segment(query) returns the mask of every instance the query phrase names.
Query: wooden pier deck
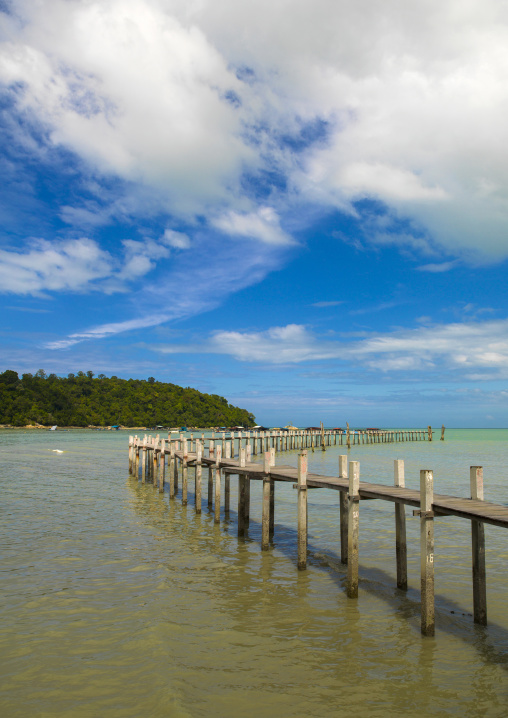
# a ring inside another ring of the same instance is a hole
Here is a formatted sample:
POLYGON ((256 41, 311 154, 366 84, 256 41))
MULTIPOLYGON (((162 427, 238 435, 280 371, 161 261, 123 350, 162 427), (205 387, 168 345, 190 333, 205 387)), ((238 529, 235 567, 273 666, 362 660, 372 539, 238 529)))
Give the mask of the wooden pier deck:
POLYGON ((307 564, 307 490, 337 490, 340 494, 339 512, 342 563, 347 564, 347 595, 352 598, 358 597, 358 543, 360 507, 364 500, 381 500, 393 503, 395 507, 395 543, 398 589, 407 590, 406 506, 414 507, 413 514, 420 517, 421 589, 422 605, 421 631, 425 635, 434 635, 434 517, 454 516, 471 522, 474 622, 487 625, 487 608, 484 523, 508 529, 508 506, 483 501, 483 469, 477 466, 470 467, 471 498, 434 494, 433 471, 420 470, 420 491, 405 488, 403 460, 394 460, 394 485, 360 481, 359 461, 349 461, 346 455, 340 455, 338 476, 324 476, 307 471, 307 450, 300 447, 309 439, 302 435, 296 446, 277 441, 277 436, 262 437, 258 446, 241 435, 238 440, 238 454, 235 459, 235 436, 230 441, 209 439, 205 457, 205 439, 160 439, 129 437, 129 467, 132 474, 145 483, 148 479, 159 491, 164 492, 166 463, 169 469, 169 497, 174 500, 180 480, 182 503, 187 504, 189 468, 193 469, 195 488, 195 511, 200 514, 202 507, 202 471, 207 468, 207 506, 214 512, 215 522, 220 523, 221 505, 228 514, 230 507, 230 477, 238 475, 238 536, 243 536, 249 524, 251 480, 262 482, 262 527, 261 550, 269 550, 274 531, 275 482, 289 482, 297 489, 298 521, 298 569, 305 569, 307 564), (275 465, 275 449, 281 450, 298 449, 298 466, 275 465), (253 453, 259 446, 262 462, 253 459, 253 453))

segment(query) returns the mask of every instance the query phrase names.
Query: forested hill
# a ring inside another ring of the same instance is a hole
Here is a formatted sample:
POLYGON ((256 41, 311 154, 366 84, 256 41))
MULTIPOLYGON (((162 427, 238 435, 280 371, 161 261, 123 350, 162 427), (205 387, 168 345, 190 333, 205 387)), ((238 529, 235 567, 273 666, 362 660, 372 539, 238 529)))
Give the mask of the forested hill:
POLYGON ((246 410, 230 405, 226 399, 218 395, 202 393, 194 389, 156 381, 152 376, 146 380, 109 378, 102 374, 95 378, 92 372, 70 374, 65 378, 39 371, 34 375, 24 373, 20 379, 16 371, 8 370, 0 374, 0 424, 23 426, 32 423, 67 426, 105 426, 117 424, 127 426, 180 426, 187 425, 200 427, 241 425, 246 427, 254 425, 254 416, 246 410))

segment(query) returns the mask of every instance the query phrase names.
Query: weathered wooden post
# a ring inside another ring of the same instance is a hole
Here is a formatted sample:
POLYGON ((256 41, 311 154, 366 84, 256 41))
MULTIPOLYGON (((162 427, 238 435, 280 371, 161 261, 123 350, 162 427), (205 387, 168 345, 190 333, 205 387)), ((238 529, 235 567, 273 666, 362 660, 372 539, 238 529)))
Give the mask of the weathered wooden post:
POLYGON ((136 443, 135 464, 135 474, 137 481, 139 478, 140 456, 140 447, 139 440, 140 439, 136 438, 136 443))
POLYGON ((351 448, 350 433, 349 423, 346 423, 346 428, 347 446, 348 450, 351 448))
POLYGON ((308 458, 307 451, 305 450, 298 454, 298 475, 296 488, 298 492, 297 517, 298 522, 297 535, 297 565, 299 570, 305 570, 307 567, 307 536, 308 532, 307 527, 308 523, 307 504, 307 486, 308 458))
POLYGON ((182 505, 186 506, 188 502, 188 443, 187 439, 183 439, 182 444, 182 505))
POLYGON ((321 420, 320 424, 321 436, 321 450, 324 451, 326 450, 325 443, 325 439, 324 424, 321 420))
MULTIPOLYGON (((486 572, 485 559, 485 546, 484 523, 473 519, 471 522, 472 546, 473 599, 474 613, 474 622, 486 626, 487 622, 486 572)), ((470 477, 471 499, 484 501, 483 475, 483 468, 479 466, 470 466, 470 477)))
MULTIPOLYGON (((269 538, 272 539, 274 534, 274 514, 275 492, 275 483, 274 479, 270 478, 270 490, 269 523, 269 538)), ((270 467, 275 466, 275 450, 273 447, 270 451, 270 467)))
POLYGON ((220 464, 222 453, 222 448, 219 444, 216 448, 215 477, 215 502, 214 523, 220 523, 220 510, 221 488, 221 471, 220 464))
MULTIPOLYGON (((407 590, 407 551, 406 526, 405 505, 402 503, 395 503, 395 520, 396 542, 396 559, 397 587, 402 590, 407 590)), ((404 461, 399 459, 394 461, 394 485, 401 488, 405 488, 405 478, 404 461)))
POLYGON ((358 595, 358 566, 359 560, 358 556, 359 520, 359 504, 360 500, 359 491, 359 483, 360 465, 358 461, 351 461, 349 464, 349 484, 348 507, 348 549, 347 572, 347 596, 355 599, 358 595))
POLYGON ((230 510, 230 474, 225 472, 224 477, 224 508, 225 514, 229 514, 230 510))
MULTIPOLYGON (((230 477, 229 473, 224 473, 224 510, 226 514, 229 514, 230 508, 230 477)), ((224 459, 232 459, 232 451, 234 454, 234 437, 231 441, 225 441, 225 447, 226 453, 224 459)))
POLYGON ((432 433, 432 429, 430 425, 429 425, 427 429, 428 433, 428 441, 432 441, 433 437, 432 433))
MULTIPOLYGON (((174 482, 175 496, 178 492, 178 459, 175 452, 175 454, 174 469, 174 482)), ((180 441, 176 439, 175 444, 175 451, 176 452, 180 450, 180 441)))
POLYGON ((444 423, 441 428, 441 435, 440 440, 443 441, 444 441, 445 429, 444 423))
MULTIPOLYGON (((208 483, 207 500, 207 504, 208 508, 212 508, 213 504, 213 475, 214 471, 213 464, 210 463, 208 466, 208 483)), ((215 458, 215 451, 214 440, 212 439, 209 443, 209 459, 215 458)))
POLYGON ((142 469, 141 474, 142 480, 142 484, 145 484, 146 480, 146 468, 147 460, 146 462, 147 454, 147 439, 146 434, 143 440, 142 451, 142 469))
POLYGON ((159 451, 158 440, 159 439, 155 439, 153 444, 152 461, 152 466, 153 488, 155 489, 157 486, 157 477, 158 459, 157 455, 159 451))
POLYGON ((170 440, 169 444, 170 446, 169 474, 169 498, 173 499, 175 495, 175 466, 176 462, 175 451, 175 447, 174 442, 170 440))
MULTIPOLYGON (((238 480, 238 536, 245 536, 245 497, 246 475, 239 473, 238 480)), ((240 447, 239 460, 239 467, 241 468, 245 467, 246 461, 246 449, 240 447)), ((250 448, 248 444, 246 448, 250 448)))
POLYGON ((164 493, 165 477, 165 445, 166 443, 164 439, 162 439, 159 460, 159 469, 158 473, 159 477, 159 493, 164 493))
MULTIPOLYGON (((340 491, 340 531, 341 553, 341 563, 347 564, 348 550, 348 496, 346 491, 340 491)), ((339 455, 339 478, 348 478, 348 474, 347 455, 339 455)))
POLYGON ((421 631, 423 635, 433 636, 435 631, 434 602, 434 527, 432 506, 433 502, 433 470, 420 470, 420 522, 421 576, 421 631))
POLYGON ((264 472, 262 484, 262 529, 261 550, 267 551, 269 547, 270 509, 270 496, 271 482, 270 477, 271 455, 271 451, 264 451, 263 472, 264 472))
POLYGON ((196 514, 201 514, 202 490, 202 467, 203 441, 196 440, 196 456, 195 479, 195 508, 196 514))

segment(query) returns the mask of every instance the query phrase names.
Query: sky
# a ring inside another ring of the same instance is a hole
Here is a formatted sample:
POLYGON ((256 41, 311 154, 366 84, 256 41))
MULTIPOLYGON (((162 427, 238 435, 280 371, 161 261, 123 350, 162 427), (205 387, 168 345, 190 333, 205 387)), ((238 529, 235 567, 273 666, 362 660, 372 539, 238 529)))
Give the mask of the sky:
POLYGON ((154 378, 224 396, 267 425, 324 425, 508 427, 508 301, 506 285, 508 245, 508 4, 489 0, 241 0, 0 0, 0 338, 0 370, 66 374, 81 370, 127 378, 154 378))

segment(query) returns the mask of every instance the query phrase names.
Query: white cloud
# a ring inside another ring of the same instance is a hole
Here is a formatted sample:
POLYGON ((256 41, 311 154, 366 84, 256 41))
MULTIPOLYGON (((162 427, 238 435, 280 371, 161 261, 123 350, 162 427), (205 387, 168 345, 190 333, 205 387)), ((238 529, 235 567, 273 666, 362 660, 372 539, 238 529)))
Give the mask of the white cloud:
POLYGON ((0 292, 24 295, 39 295, 45 292, 68 292, 101 291, 107 293, 127 290, 127 282, 143 276, 155 268, 157 262, 170 256, 170 249, 165 245, 150 239, 142 241, 126 240, 122 242, 123 254, 116 257, 100 248, 96 241, 88 238, 49 241, 42 239, 35 239, 31 241, 25 251, 0 250, 0 292))
POLYGON ((383 334, 374 334, 358 341, 333 341, 316 336, 304 326, 293 324, 257 332, 217 331, 201 346, 184 346, 174 345, 155 347, 158 352, 171 353, 192 351, 210 353, 227 354, 241 361, 274 364, 294 364, 311 361, 338 360, 384 372, 411 371, 434 369, 451 369, 462 373, 477 369, 491 370, 495 372, 480 375, 482 379, 508 376, 508 320, 494 320, 483 322, 472 322, 427 326, 409 330, 399 330, 383 334))
POLYGON ((264 206, 252 213, 239 213, 234 211, 230 211, 219 217, 213 220, 214 226, 227 234, 234 236, 241 236, 262 241, 267 244, 276 245, 280 245, 291 244, 293 241, 291 237, 280 228, 280 220, 275 211, 269 207, 264 206))
POLYGON ((188 249, 191 245, 190 238, 184 233, 175 231, 170 229, 166 229, 163 236, 161 240, 169 246, 179 249, 188 249))
POLYGON ((344 301, 342 300, 333 300, 331 301, 322 301, 313 303, 311 306, 318 308, 326 308, 335 307, 340 305, 344 303, 344 301))
MULTIPOLYGON (((212 0, 190 3, 184 0, 49 0, 42 4, 19 0, 15 9, 21 19, 6 18, 0 62, 0 77, 15 88, 19 107, 34 114, 48 129, 51 142, 71 148, 97 172, 120 177, 139 200, 131 203, 134 212, 147 201, 187 218, 200 213, 217 220, 225 231, 273 243, 287 241, 287 232, 263 212, 281 216, 300 199, 352 211, 352 201, 368 196, 385 201, 395 216, 407 216, 438 245, 457 255, 496 258, 507 256, 506 229, 508 222, 508 127, 505 120, 508 101, 508 9, 494 0, 465 3, 456 0, 376 1, 316 0, 312 3, 222 0, 219 11, 212 0), (284 174, 291 192, 274 189, 268 209, 259 208, 254 197, 242 189, 242 174, 275 169, 284 174), (303 153, 278 140, 319 119, 327 123, 327 136, 303 153)), ((62 210, 69 219, 79 219, 78 207, 62 210)), ((85 210, 81 218, 95 220, 85 210)))
MULTIPOLYGON (((100 339, 123 332, 157 326, 177 319, 187 318, 216 307, 227 297, 242 288, 255 284, 276 267, 281 258, 275 257, 266 245, 255 246, 247 254, 239 243, 228 243, 210 248, 207 236, 195 238, 195 254, 184 252, 177 253, 167 270, 129 296, 130 304, 127 311, 132 311, 133 306, 136 314, 133 318, 108 323, 74 332, 65 338, 51 342, 47 346, 53 349, 63 349, 87 340, 100 339), (196 263, 196 256, 200 257, 200 261, 196 263)), ((134 277, 130 262, 133 258, 144 263, 142 267, 150 267, 152 258, 170 250, 159 242, 145 240, 143 244, 129 240, 125 242, 125 264, 120 267, 109 283, 115 286, 130 277, 124 277, 126 270, 134 277)))
POLYGON ((54 242, 34 239, 27 253, 0 250, 0 288, 4 293, 27 294, 40 294, 46 290, 59 291, 80 291, 93 288, 95 282, 111 276, 113 269, 113 261, 110 254, 100 249, 96 242, 86 238, 54 242))
POLYGON ((458 263, 456 259, 452 261, 439 263, 431 263, 417 267, 418 270, 433 273, 441 273, 446 272, 456 267, 458 263))
MULTIPOLYGON (((20 134, 35 126, 32 144, 43 155, 46 148, 63 147, 75 153, 87 169, 88 191, 95 199, 60 208, 60 217, 78 227, 110 222, 115 218, 153 217, 172 224, 166 215, 174 214, 197 233, 210 225, 232 237, 247 237, 275 254, 294 241, 291 236, 301 204, 355 213, 354 201, 368 197, 387 203, 389 224, 362 217, 365 238, 377 244, 396 243, 417 253, 435 254, 436 262, 422 266, 423 271, 447 271, 453 262, 439 262, 443 250, 464 262, 508 257, 508 126, 505 119, 508 102, 508 8, 497 1, 375 0, 256 1, 168 0, 17 0, 13 15, 2 14, 4 28, 0 48, 0 78, 24 121, 16 125, 20 134), (396 228, 397 220, 406 219, 404 233, 396 228)), ((161 239, 137 243, 127 239, 117 257, 90 240, 80 248, 96 255, 74 257, 77 244, 53 243, 2 254, 3 290, 24 293, 47 291, 123 290, 128 282, 147 275, 171 248, 194 249, 196 237, 168 230, 161 239)), ((205 309, 219 299, 203 288, 210 279, 204 275, 200 296, 193 290, 178 307, 178 316, 205 309)), ((137 317, 84 331, 62 341, 75 341, 141 326, 146 319, 137 317)), ((307 357, 310 350, 295 329, 289 341, 295 356, 307 357)), ((252 278, 240 277, 235 288, 248 285, 269 271, 255 263, 252 278)), ((169 303, 158 317, 172 317, 175 298, 169 291, 162 294, 169 303)), ((236 289, 218 272, 223 298, 236 289)), ((264 254, 265 266, 274 266, 277 260, 264 254)), ((325 356, 337 350, 320 343, 325 356)), ((396 352, 389 362, 408 361, 396 352)))
POLYGON ((229 187, 238 180, 241 163, 253 159, 252 152, 241 139, 241 112, 224 97, 240 91, 241 82, 197 25, 185 26, 157 0, 103 0, 97 2, 50 0, 46 4, 20 2, 15 11, 23 15, 20 24, 11 21, 11 42, 4 43, 0 59, 0 77, 5 83, 16 85, 20 106, 35 113, 50 130, 52 143, 67 146, 101 172, 116 175, 129 182, 147 186, 159 193, 159 203, 180 214, 192 213, 226 199, 229 187))

